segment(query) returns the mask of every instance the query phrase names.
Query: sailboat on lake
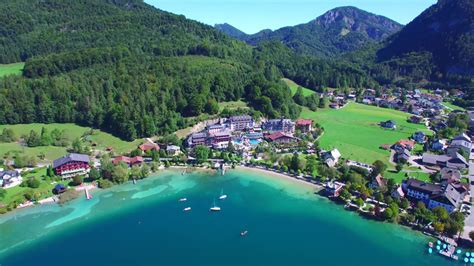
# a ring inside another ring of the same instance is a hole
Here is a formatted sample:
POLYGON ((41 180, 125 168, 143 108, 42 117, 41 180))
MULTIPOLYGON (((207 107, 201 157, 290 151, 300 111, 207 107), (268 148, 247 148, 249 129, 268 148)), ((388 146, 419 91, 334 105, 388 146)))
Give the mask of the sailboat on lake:
POLYGON ((228 196, 224 194, 223 190, 222 188, 221 193, 219 199, 220 200, 225 200, 227 197, 228 196))
POLYGON ((213 207, 210 208, 210 211, 213 212, 217 212, 221 211, 221 208, 217 206, 216 207, 215 201, 214 199, 213 207))

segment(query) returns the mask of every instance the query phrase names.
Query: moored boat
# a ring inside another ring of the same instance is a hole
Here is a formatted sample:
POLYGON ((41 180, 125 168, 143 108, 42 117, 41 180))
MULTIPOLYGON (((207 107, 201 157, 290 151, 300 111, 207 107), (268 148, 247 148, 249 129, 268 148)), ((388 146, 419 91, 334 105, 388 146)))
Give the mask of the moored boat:
POLYGON ((191 211, 191 207, 187 207, 182 210, 185 212, 191 211))

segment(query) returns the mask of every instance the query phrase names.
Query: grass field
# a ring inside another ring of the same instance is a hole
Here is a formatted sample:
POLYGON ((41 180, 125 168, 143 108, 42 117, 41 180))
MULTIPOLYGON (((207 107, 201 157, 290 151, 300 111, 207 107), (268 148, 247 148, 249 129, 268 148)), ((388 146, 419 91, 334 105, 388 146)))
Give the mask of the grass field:
MULTIPOLYGON (((293 81, 285 78, 283 80, 289 87, 291 91, 292 95, 296 94, 298 87, 301 87, 293 81)), ((309 89, 302 87, 304 96, 308 96, 315 93, 315 92, 309 89)))
POLYGON ((449 102, 443 102, 442 104, 451 110, 454 110, 465 111, 465 109, 461 107, 455 105, 449 102))
MULTIPOLYGON (((0 125, 0 132, 5 128, 9 128, 13 130, 18 138, 24 135, 28 135, 31 130, 34 130, 39 133, 40 133, 43 126, 50 132, 55 129, 64 130, 66 139, 70 142, 77 138, 82 137, 85 132, 90 131, 90 128, 86 127, 82 127, 74 124, 21 124, 17 125, 0 125)), ((20 153, 33 156, 37 156, 41 154, 45 154, 45 159, 49 161, 65 155, 67 152, 67 147, 58 147, 52 146, 36 147, 32 148, 23 146, 18 143, 0 143, 0 156, 9 153, 12 155, 16 153, 20 153)), ((98 130, 94 130, 92 135, 87 139, 97 144, 97 149, 104 149, 109 146, 113 147, 115 152, 120 153, 127 152, 137 147, 143 140, 139 139, 135 141, 131 142, 124 141, 107 133, 98 130)))
POLYGON ((242 109, 247 109, 249 108, 247 104, 248 103, 246 103, 242 101, 232 101, 230 102, 225 102, 219 103, 219 107, 220 111, 221 111, 226 108, 230 110, 233 110, 241 108, 242 109))
POLYGON ((6 64, 4 65, 0 64, 0 77, 1 77, 14 74, 21 74, 24 67, 24 63, 15 63, 11 64, 6 64))
POLYGON ((376 160, 381 160, 388 164, 390 153, 379 148, 381 144, 392 144, 401 139, 407 139, 416 131, 421 130, 427 133, 431 133, 422 125, 411 124, 406 121, 409 116, 409 114, 389 109, 384 109, 376 107, 353 103, 349 103, 346 107, 338 110, 330 109, 318 110, 317 112, 313 112, 307 109, 303 110, 301 117, 305 118, 309 118, 320 124, 325 128, 325 132, 320 141, 321 146, 326 149, 338 148, 343 157, 366 163, 372 163, 376 160), (397 124, 397 130, 390 130, 381 128, 377 123, 388 120, 394 120, 397 124))

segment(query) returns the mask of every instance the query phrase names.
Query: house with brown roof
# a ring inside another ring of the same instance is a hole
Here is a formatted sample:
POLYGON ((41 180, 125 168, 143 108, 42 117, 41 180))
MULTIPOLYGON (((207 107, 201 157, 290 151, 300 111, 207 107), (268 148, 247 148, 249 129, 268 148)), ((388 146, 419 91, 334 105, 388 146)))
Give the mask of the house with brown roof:
POLYGON ((155 143, 148 141, 139 146, 139 149, 143 152, 151 151, 154 150, 159 151, 160 149, 159 145, 155 143))
POLYGON ((387 185, 387 180, 380 174, 373 178, 372 180, 369 184, 369 188, 376 190, 379 190, 385 188, 387 185))
POLYGON ((306 133, 312 131, 312 128, 313 120, 309 119, 298 119, 296 122, 296 129, 302 132, 302 133, 306 133))
POLYGON ((297 138, 282 132, 276 132, 266 136, 265 139, 270 142, 279 143, 287 143, 296 142, 300 139, 297 138))
POLYGON ((122 162, 126 164, 131 167, 131 166, 135 165, 139 165, 143 163, 144 161, 143 157, 139 156, 132 157, 122 156, 118 156, 114 158, 112 162, 114 165, 118 165, 121 161, 122 162))

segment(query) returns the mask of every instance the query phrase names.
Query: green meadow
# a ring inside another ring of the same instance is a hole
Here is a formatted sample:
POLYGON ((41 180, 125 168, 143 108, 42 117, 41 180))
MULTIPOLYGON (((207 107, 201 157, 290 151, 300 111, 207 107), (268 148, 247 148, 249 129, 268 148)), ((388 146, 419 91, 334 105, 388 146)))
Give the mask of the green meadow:
MULTIPOLYGON (((283 79, 282 79, 287 85, 290 88, 292 95, 295 95, 297 91, 298 87, 301 87, 293 81, 285 78, 283 79)), ((309 89, 302 87, 303 93, 304 96, 308 96, 315 93, 315 92, 309 89)))
POLYGON ((22 63, 4 64, 0 64, 0 77, 16 74, 21 74, 24 67, 24 63, 20 62, 22 63))
MULTIPOLYGON (((68 142, 72 142, 74 139, 81 138, 86 142, 96 144, 96 149, 101 150, 105 150, 108 146, 112 147, 116 153, 123 153, 131 151, 144 141, 140 139, 130 142, 124 141, 107 133, 97 130, 93 130, 91 135, 83 138, 85 132, 90 132, 92 128, 83 127, 73 124, 37 124, 0 125, 0 133, 5 128, 9 128, 13 130, 16 136, 20 137, 24 135, 28 135, 31 130, 33 130, 40 134, 43 127, 44 127, 50 132, 55 129, 64 130, 65 132, 65 138, 68 142)), ((66 154, 69 147, 44 146, 40 147, 27 147, 19 143, 0 143, 0 155, 4 156, 11 157, 17 154, 24 154, 34 156, 44 155, 46 160, 51 161, 66 154)))
POLYGON ((399 111, 354 103, 350 103, 343 108, 338 110, 330 109, 319 109, 316 113, 305 108, 300 117, 312 119, 323 126, 326 131, 320 140, 320 145, 325 149, 338 148, 344 158, 355 160, 366 163, 372 163, 376 160, 380 160, 388 164, 390 152, 380 149, 380 146, 384 144, 392 144, 402 139, 408 139, 414 132, 419 130, 430 133, 425 126, 421 125, 411 124, 407 122, 408 114, 399 111), (388 129, 384 129, 378 125, 381 121, 394 120, 397 124, 397 129, 393 130, 388 129))

